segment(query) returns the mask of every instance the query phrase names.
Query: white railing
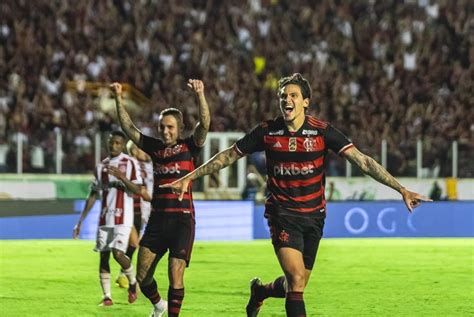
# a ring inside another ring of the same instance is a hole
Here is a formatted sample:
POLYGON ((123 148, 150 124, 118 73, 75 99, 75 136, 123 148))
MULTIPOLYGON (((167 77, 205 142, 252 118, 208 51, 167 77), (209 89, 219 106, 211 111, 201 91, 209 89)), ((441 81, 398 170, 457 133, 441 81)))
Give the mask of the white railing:
MULTIPOLYGON (((228 191, 240 191, 245 187, 246 169, 246 160, 239 160, 236 167, 231 167, 221 170, 218 175, 216 180, 217 186, 213 187, 208 177, 204 179, 204 189, 211 189, 217 191, 227 190, 228 191), (231 174, 231 168, 234 169, 231 174)), ((205 162, 215 154, 229 147, 244 134, 237 132, 214 132, 208 134, 207 139, 203 153, 203 162, 205 162)), ((50 161, 46 162, 49 172, 54 171, 57 175, 63 173, 63 161, 65 157, 65 153, 63 153, 63 138, 62 131, 58 129, 54 132, 55 138, 55 152, 50 161)), ((16 146, 16 167, 12 170, 21 175, 24 171, 24 159, 23 154, 25 149, 28 149, 28 145, 25 141, 25 136, 21 133, 17 133, 14 137, 9 149, 12 150, 16 146)), ((423 162, 423 144, 422 140, 417 140, 416 147, 416 177, 421 178, 425 177, 423 162)), ((453 141, 451 147, 451 177, 457 178, 459 171, 459 150, 457 141, 453 141)), ((94 160, 97 165, 106 154, 105 149, 102 145, 102 139, 100 133, 96 133, 93 139, 94 160)), ((381 165, 387 168, 388 163, 387 158, 389 151, 386 140, 381 141, 380 155, 380 161, 381 165)), ((346 177, 352 177, 352 167, 350 163, 346 161, 346 177)))

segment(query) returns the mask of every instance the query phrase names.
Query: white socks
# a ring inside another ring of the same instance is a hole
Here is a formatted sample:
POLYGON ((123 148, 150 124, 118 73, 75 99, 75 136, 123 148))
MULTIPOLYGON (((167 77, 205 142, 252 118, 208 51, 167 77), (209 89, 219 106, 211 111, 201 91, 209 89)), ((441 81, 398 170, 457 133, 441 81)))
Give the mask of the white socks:
POLYGON ((110 273, 100 273, 100 283, 103 291, 104 297, 112 298, 111 297, 111 286, 110 277, 110 273))
POLYGON ((135 284, 136 282, 135 273, 134 275, 133 266, 131 263, 130 266, 128 269, 124 270, 122 270, 122 273, 124 273, 128 280, 130 284, 135 284))

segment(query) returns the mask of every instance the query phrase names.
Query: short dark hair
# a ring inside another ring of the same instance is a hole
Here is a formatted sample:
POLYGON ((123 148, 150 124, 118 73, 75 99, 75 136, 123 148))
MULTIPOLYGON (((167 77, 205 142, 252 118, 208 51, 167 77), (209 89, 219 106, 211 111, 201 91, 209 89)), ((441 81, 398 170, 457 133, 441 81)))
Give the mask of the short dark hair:
POLYGON ((282 77, 279 81, 278 85, 278 94, 280 94, 281 89, 287 85, 290 84, 294 84, 299 86, 300 87, 303 98, 306 99, 306 98, 311 99, 312 95, 311 92, 311 88, 309 82, 299 73, 295 73, 291 75, 286 77, 282 77))
POLYGON ((164 116, 169 115, 175 117, 176 121, 177 121, 179 130, 182 130, 184 126, 183 119, 183 115, 181 111, 179 109, 170 107, 171 108, 167 108, 160 112, 159 118, 160 122, 164 116))
POLYGON ((125 133, 119 130, 115 130, 110 133, 109 137, 118 136, 123 138, 125 142, 127 139, 127 137, 125 133))

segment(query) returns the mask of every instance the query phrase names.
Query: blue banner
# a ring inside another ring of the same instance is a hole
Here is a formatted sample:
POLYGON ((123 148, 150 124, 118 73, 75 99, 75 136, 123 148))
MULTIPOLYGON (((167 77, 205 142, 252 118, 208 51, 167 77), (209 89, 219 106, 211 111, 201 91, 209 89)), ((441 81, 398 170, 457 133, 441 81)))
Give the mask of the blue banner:
MULTIPOLYGON (((402 202, 351 202, 329 203, 327 207, 327 217, 324 230, 324 237, 445 237, 474 237, 474 202, 465 201, 461 202, 442 202, 424 203, 410 214, 402 202)), ((269 238, 269 232, 266 220, 263 216, 264 206, 256 206, 254 214, 254 239, 269 238)))
MULTIPOLYGON (((328 203, 328 213, 324 230, 324 237, 474 237, 474 202, 441 202, 425 203, 415 209, 414 214, 409 214, 403 202, 357 202, 328 203)), ((266 220, 263 216, 264 207, 260 205, 254 206, 252 201, 196 201, 196 240, 236 240, 269 239, 269 232, 266 220)), ((13 217, 0 217, 0 239, 50 239, 55 238, 66 239, 72 237, 72 229, 79 218, 78 214, 60 215, 29 216, 13 217)), ((81 234, 82 239, 95 239, 99 209, 98 201, 83 223, 81 234)), ((74 208, 77 213, 83 209, 84 200, 76 202, 74 208)))

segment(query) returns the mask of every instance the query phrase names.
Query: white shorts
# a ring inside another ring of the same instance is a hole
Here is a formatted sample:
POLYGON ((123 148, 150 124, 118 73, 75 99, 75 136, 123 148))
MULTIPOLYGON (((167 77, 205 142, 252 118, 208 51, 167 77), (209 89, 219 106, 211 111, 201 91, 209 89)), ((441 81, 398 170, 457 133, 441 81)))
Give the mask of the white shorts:
POLYGON ((115 249, 121 251, 125 253, 128 247, 129 239, 132 227, 120 225, 113 227, 99 227, 97 232, 96 245, 94 250, 99 252, 108 251, 115 249))
POLYGON ((143 223, 147 223, 151 212, 151 203, 143 199, 142 198, 140 203, 141 205, 141 211, 142 225, 143 227, 143 223))

